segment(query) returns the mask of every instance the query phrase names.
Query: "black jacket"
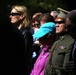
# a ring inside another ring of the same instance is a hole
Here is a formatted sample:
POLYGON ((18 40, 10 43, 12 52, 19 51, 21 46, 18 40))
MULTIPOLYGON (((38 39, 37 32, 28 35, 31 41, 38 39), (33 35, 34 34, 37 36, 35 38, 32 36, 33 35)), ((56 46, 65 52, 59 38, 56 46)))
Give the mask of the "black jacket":
MULTIPOLYGON (((76 46, 75 42, 74 42, 70 55, 70 61, 74 61, 74 69, 73 69, 70 67, 70 68, 73 72, 72 75, 76 75, 76 46), (74 46, 75 44, 75 49, 73 54, 73 52, 74 46)), ((72 66, 71 65, 71 64, 68 65, 72 66)))
POLYGON ((18 28, 13 25, 10 25, 12 24, 5 22, 7 23, 3 22, 4 23, 0 25, 0 74, 3 75, 7 74, 8 75, 25 75, 26 71, 25 73, 25 59, 24 61, 25 57, 25 44, 24 39, 21 33, 18 29, 16 29, 18 28))
POLYGON ((24 37, 25 41, 25 47, 26 47, 25 51, 25 55, 26 59, 25 57, 26 63, 25 62, 26 66, 25 64, 26 67, 26 75, 29 75, 31 71, 32 65, 32 58, 33 48, 32 50, 33 42, 33 37, 31 31, 27 28, 22 27, 20 30, 22 33, 24 37))

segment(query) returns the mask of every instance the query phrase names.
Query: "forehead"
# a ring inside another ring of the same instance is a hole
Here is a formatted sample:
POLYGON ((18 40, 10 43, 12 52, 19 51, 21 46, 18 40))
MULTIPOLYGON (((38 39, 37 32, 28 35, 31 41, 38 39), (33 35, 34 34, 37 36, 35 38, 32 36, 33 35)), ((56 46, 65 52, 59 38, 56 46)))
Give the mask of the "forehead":
POLYGON ((12 9, 11 12, 17 12, 17 10, 16 9, 12 9))
POLYGON ((56 18, 55 21, 64 21, 64 19, 60 18, 56 18))

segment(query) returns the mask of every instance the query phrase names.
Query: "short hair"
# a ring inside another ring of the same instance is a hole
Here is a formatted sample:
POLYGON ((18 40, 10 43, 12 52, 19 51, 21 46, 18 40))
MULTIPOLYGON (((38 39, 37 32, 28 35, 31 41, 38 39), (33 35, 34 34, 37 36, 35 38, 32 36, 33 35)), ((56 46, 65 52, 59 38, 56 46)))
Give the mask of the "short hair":
POLYGON ((41 15, 39 20, 42 21, 46 22, 44 23, 49 22, 54 22, 54 20, 53 16, 50 15, 50 13, 45 13, 41 15))
POLYGON ((66 18, 68 18, 70 20, 71 24, 76 26, 76 10, 73 10, 69 12, 66 16, 66 18))
POLYGON ((51 11, 50 14, 51 16, 51 13, 54 13, 54 15, 52 15, 55 19, 59 13, 58 11, 51 11))

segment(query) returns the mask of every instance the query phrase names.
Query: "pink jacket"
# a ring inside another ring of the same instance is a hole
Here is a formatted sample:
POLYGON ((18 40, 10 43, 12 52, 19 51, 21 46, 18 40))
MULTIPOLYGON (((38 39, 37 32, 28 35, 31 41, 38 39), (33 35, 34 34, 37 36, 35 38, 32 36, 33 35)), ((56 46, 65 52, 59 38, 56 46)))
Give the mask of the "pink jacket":
POLYGON ((42 51, 36 61, 30 75, 44 75, 44 68, 46 64, 48 57, 49 53, 48 49, 49 51, 50 47, 46 45, 43 49, 42 47, 42 51))

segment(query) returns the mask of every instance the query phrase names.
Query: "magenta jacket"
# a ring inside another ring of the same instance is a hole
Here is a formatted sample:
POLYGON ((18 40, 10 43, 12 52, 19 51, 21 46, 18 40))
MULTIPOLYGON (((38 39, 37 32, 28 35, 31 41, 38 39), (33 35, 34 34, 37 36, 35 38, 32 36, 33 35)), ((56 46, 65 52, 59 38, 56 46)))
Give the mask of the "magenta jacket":
POLYGON ((43 49, 42 47, 42 51, 36 61, 30 75, 44 75, 44 68, 46 64, 48 57, 49 53, 48 49, 49 51, 50 48, 51 47, 46 45, 43 49))

